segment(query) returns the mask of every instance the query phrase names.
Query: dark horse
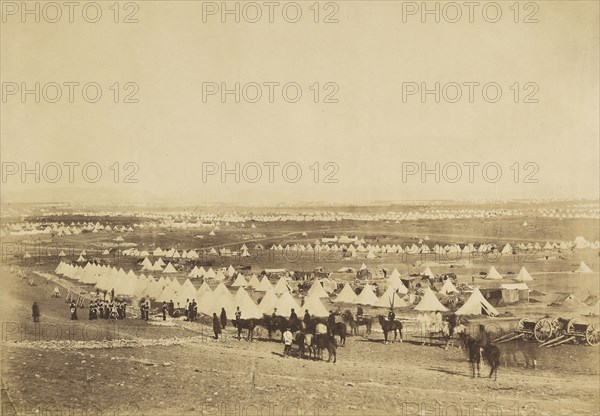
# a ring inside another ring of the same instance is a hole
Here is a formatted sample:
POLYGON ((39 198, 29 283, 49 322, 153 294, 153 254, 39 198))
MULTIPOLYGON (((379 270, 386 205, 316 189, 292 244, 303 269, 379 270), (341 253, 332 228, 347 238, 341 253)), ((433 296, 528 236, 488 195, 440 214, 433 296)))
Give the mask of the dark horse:
POLYGON ((238 321, 234 319, 232 322, 233 326, 237 329, 238 340, 241 339, 241 333, 243 329, 248 329, 248 334, 246 338, 249 341, 253 341, 254 329, 259 325, 260 321, 259 319, 240 319, 238 326, 238 321))
POLYGON ((398 331, 400 335, 400 340, 402 343, 403 337, 402 330, 404 325, 399 321, 387 321, 382 315, 378 315, 378 319, 384 334, 384 343, 387 344, 388 342, 388 333, 393 331, 394 335, 394 340, 391 341, 392 343, 397 339, 398 331))
POLYGON ((278 316, 274 317, 266 315, 261 319, 257 320, 257 324, 267 329, 268 333, 269 340, 271 340, 273 332, 279 331, 282 337, 287 327, 290 327, 291 331, 295 332, 303 329, 301 321, 297 320, 293 321, 289 321, 284 317, 278 316))
POLYGON ((468 357, 472 374, 471 378, 480 377, 481 348, 480 344, 477 340, 463 332, 461 335, 464 347, 468 357))
MULTIPOLYGON (((340 346, 345 346, 345 343, 347 335, 347 328, 345 322, 336 322, 331 330, 328 328, 333 336, 340 336, 340 346)), ((327 321, 325 318, 313 317, 307 325, 305 329, 307 333, 316 333, 316 324, 321 324, 327 326, 327 321)))
POLYGON ((366 330, 365 335, 369 335, 371 333, 371 329, 374 322, 374 318, 372 317, 363 316, 359 318, 355 319, 351 311, 347 310, 341 315, 343 320, 343 321, 350 325, 352 335, 358 335, 358 330, 360 326, 366 326, 366 330))
POLYGON ((309 350, 309 357, 311 356, 315 359, 323 359, 323 351, 325 348, 328 352, 328 358, 327 362, 330 362, 333 356, 333 363, 336 363, 336 358, 337 342, 334 336, 327 334, 317 334, 307 333, 304 337, 305 343, 309 350))
POLYGON ((494 380, 497 380, 497 370, 500 365, 500 359, 501 353, 499 348, 492 344, 488 344, 482 348, 480 342, 463 332, 461 335, 468 357, 472 372, 471 378, 480 377, 480 365, 482 356, 491 368, 489 378, 491 378, 494 374, 494 380))

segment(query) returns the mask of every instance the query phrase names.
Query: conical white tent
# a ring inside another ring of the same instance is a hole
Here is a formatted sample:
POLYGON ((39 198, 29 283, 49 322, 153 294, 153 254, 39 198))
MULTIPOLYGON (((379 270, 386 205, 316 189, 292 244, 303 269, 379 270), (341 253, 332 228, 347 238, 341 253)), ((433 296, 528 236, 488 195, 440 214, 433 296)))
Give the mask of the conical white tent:
POLYGON ((263 278, 260 282, 260 284, 254 289, 257 291, 262 291, 267 292, 274 289, 272 285, 266 276, 263 276, 263 278))
POLYGON ((498 311, 487 301, 481 293, 478 288, 475 288, 471 295, 463 305, 463 306, 456 311, 456 315, 483 315, 494 316, 498 315, 498 311))
POLYGON ((374 306, 379 307, 383 307, 387 308, 394 307, 400 307, 405 306, 405 302, 400 297, 397 293, 396 290, 391 287, 388 287, 380 299, 376 302, 374 306))
POLYGON ((248 283, 242 274, 238 274, 237 278, 235 280, 232 284, 231 286, 234 287, 244 287, 248 286, 248 283))
POLYGON ((357 296, 352 289, 350 285, 351 284, 346 283, 342 290, 337 296, 334 301, 335 302, 355 303, 357 296))
POLYGON ((308 295, 308 296, 304 298, 304 302, 302 306, 302 313, 307 309, 312 317, 326 317, 330 314, 319 298, 315 296, 308 295))
POLYGON ((281 276, 280 278, 274 287, 275 293, 277 294, 281 294, 285 292, 290 292, 291 290, 289 286, 285 277, 281 276))
POLYGON ((454 285, 451 280, 449 278, 445 280, 443 285, 441 289, 440 287, 439 293, 447 295, 447 294, 454 293, 459 293, 459 292, 454 285))
POLYGON ((255 274, 253 274, 250 279, 247 285, 255 290, 260 284, 260 282, 255 274))
POLYGON ((400 278, 400 273, 396 270, 398 269, 394 269, 387 281, 387 288, 391 288, 399 293, 404 294, 408 293, 408 290, 400 278))
POLYGON ((447 311, 448 309, 444 307, 435 295, 433 291, 432 291, 430 287, 426 288, 422 297, 419 303, 415 306, 414 310, 421 311, 427 311, 431 312, 438 311, 447 311))
POLYGON ((261 300, 259 304, 259 308, 262 313, 269 315, 273 313, 273 310, 278 300, 278 298, 273 289, 267 291, 264 296, 261 300))
POLYGON ((315 279, 312 285, 308 291, 308 296, 320 298, 327 298, 329 297, 327 293, 324 289, 322 285, 318 280, 319 279, 315 279))
POLYGON ((262 313, 258 306, 257 306, 243 287, 240 287, 234 297, 234 306, 239 308, 242 314, 241 317, 243 319, 258 319, 262 317, 262 313))
POLYGON ((575 273, 579 273, 586 274, 593 273, 592 269, 591 269, 582 261, 581 261, 579 266, 578 269, 575 270, 575 273))
POLYGON ((377 304, 378 299, 371 286, 372 285, 366 284, 365 286, 354 302, 355 304, 370 305, 375 305, 376 302, 377 304))
POLYGON ((491 266, 491 267, 488 273, 484 279, 497 280, 503 279, 502 275, 498 272, 494 266, 491 266))
POLYGON ((518 273, 517 277, 513 280, 523 282, 529 281, 533 281, 533 279, 529 273, 524 266, 520 269, 519 275, 518 273))
POLYGON ((428 266, 427 266, 425 270, 421 273, 421 275, 426 276, 430 278, 435 278, 435 275, 428 266))
POLYGON ((289 292, 285 291, 277 301, 274 306, 277 310, 277 315, 287 317, 289 317, 293 308, 297 315, 300 311, 300 307, 296 301, 289 292))
POLYGON ((203 282, 197 291, 197 298, 200 299, 202 295, 207 292, 212 293, 212 290, 209 285, 205 282, 203 282))

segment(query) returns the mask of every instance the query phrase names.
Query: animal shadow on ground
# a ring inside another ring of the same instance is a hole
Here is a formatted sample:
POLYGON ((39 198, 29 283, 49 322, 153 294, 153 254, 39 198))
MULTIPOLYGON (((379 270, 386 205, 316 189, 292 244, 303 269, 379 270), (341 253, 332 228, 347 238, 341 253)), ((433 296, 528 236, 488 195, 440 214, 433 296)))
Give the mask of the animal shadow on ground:
POLYGON ((453 370, 445 368, 435 367, 428 367, 427 370, 439 372, 451 375, 464 377, 466 378, 470 378, 470 374, 468 372, 457 370, 453 370))

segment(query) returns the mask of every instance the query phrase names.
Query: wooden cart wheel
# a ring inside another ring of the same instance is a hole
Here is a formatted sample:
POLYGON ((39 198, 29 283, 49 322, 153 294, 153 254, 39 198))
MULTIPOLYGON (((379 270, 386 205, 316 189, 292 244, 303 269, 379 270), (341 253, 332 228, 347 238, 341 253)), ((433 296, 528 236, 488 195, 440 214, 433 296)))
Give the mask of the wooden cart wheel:
POLYGON ((600 342, 600 323, 592 323, 594 324, 589 324, 586 330, 585 336, 586 338, 586 342, 591 346, 597 346, 600 342))
POLYGON ((552 325, 550 320, 546 319, 540 319, 535 326, 534 333, 535 339, 539 342, 544 342, 548 340, 553 334, 553 330, 552 325))

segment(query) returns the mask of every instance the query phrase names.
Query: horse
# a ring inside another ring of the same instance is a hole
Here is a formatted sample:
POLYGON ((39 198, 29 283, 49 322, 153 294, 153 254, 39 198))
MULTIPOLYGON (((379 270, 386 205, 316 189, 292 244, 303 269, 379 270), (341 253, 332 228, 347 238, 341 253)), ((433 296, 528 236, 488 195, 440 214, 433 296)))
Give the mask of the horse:
POLYGON ((504 352, 502 355, 504 366, 507 367, 508 362, 507 358, 510 356, 514 364, 517 364, 516 357, 516 353, 521 352, 525 360, 525 368, 531 368, 535 369, 537 365, 537 358, 538 348, 537 343, 529 341, 523 341, 519 340, 517 341, 513 341, 502 343, 502 345, 504 352))
POLYGON ((400 342, 404 341, 403 340, 402 330, 403 326, 400 321, 386 321, 382 314, 378 316, 380 325, 383 331, 384 335, 384 344, 388 344, 388 333, 393 331, 394 335, 394 339, 392 343, 397 339, 398 331, 400 334, 400 342))
POLYGON ((302 322, 298 320, 293 322, 289 322, 285 317, 279 316, 273 317, 266 315, 261 319, 259 320, 257 324, 267 329, 268 333, 269 340, 271 340, 273 332, 278 331, 281 333, 281 337, 283 337, 283 332, 290 326, 291 331, 295 332, 299 330, 303 330, 302 322))
POLYGON ((497 379, 497 370, 500 365, 500 350, 497 345, 489 344, 483 348, 483 356, 485 360, 491 368, 489 376, 490 380, 494 373, 494 381, 498 380, 497 379))
POLYGON ((240 319, 238 324, 237 320, 233 319, 231 321, 234 327, 237 328, 237 332, 238 340, 242 339, 241 338, 241 333, 243 329, 247 329, 248 333, 246 339, 248 341, 253 341, 254 330, 259 323, 259 319, 240 319))
POLYGON ((332 333, 334 336, 336 335, 340 337, 340 346, 345 346, 345 344, 347 333, 347 328, 345 323, 341 322, 337 322, 334 327, 332 333))
POLYGON ((462 340, 466 350, 472 373, 471 379, 472 378, 480 377, 481 349, 480 343, 475 339, 463 332, 461 335, 462 340))
POLYGON ((372 326, 374 322, 373 317, 368 316, 363 316, 355 319, 351 311, 347 310, 341 315, 344 322, 350 325, 352 335, 358 335, 358 330, 360 326, 366 326, 366 330, 365 335, 370 335, 372 326))
POLYGON ((309 358, 311 355, 316 359, 323 359, 323 350, 327 348, 328 354, 328 364, 333 356, 333 363, 336 363, 336 358, 337 342, 334 336, 327 334, 305 334, 305 340, 309 348, 309 358))
MULTIPOLYGON (((347 328, 345 322, 338 322, 334 324, 332 330, 331 328, 332 335, 340 337, 340 346, 345 346, 345 343, 347 335, 347 328)), ((306 330, 306 332, 314 333, 317 325, 320 324, 328 327, 326 318, 313 317, 304 329, 306 330)))
POLYGON ((309 358, 311 352, 310 345, 307 345, 307 336, 304 332, 300 331, 296 331, 298 332, 293 333, 293 344, 297 345, 299 347, 300 353, 300 358, 304 358, 305 354, 306 347, 308 346, 309 350, 309 358))

